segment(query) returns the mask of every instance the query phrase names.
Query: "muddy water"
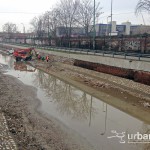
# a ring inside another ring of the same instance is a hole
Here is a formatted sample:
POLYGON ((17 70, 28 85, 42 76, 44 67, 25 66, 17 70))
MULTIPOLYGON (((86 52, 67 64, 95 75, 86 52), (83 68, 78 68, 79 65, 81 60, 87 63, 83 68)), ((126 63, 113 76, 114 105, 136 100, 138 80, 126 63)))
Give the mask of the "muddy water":
POLYGON ((0 54, 0 63, 3 64, 8 65, 7 74, 11 75, 17 78, 25 84, 33 86, 37 88, 37 95, 41 102, 40 110, 44 113, 54 118, 70 129, 77 134, 91 145, 92 145, 94 149, 99 150, 148 150, 149 143, 142 144, 134 143, 128 144, 129 140, 127 138, 127 134, 135 134, 138 132, 142 134, 149 133, 150 129, 150 125, 147 124, 115 108, 92 96, 62 81, 39 70, 37 70, 32 67, 27 65, 23 62, 19 63, 15 63, 15 61, 9 56, 4 56, 0 54), (116 133, 120 133, 119 135, 116 133))

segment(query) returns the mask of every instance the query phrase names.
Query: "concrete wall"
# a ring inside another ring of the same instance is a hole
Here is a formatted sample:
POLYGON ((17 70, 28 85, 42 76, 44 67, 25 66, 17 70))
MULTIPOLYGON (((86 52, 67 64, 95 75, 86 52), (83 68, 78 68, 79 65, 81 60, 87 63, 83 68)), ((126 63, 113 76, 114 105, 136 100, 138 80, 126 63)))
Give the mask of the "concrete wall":
MULTIPOLYGON (((99 56, 92 55, 76 54, 72 54, 57 52, 51 51, 47 51, 47 53, 60 56, 71 58, 79 60, 81 60, 89 62, 98 63, 110 66, 113 66, 121 68, 137 70, 146 71, 150 72, 150 62, 143 61, 131 60, 133 59, 129 60, 119 58, 115 58, 99 56)), ((40 52, 44 52, 43 50, 39 50, 40 52)))

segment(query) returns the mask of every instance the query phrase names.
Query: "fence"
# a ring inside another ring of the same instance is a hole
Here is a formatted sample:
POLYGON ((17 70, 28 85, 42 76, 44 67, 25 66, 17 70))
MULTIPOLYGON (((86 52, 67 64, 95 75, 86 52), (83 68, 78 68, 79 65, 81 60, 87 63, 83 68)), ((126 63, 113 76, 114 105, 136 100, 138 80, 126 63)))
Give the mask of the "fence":
MULTIPOLYGON (((32 38, 26 38, 23 43, 21 38, 19 43, 24 44, 34 45, 43 46, 53 46, 58 47, 71 48, 86 49, 93 50, 93 43, 95 43, 95 50, 109 51, 109 50, 117 52, 127 52, 146 53, 150 53, 150 37, 148 36, 144 36, 136 36, 132 37, 128 36, 112 37, 111 38, 107 36, 108 37, 97 37, 95 38, 95 42, 93 42, 93 38, 91 37, 75 37, 69 38, 65 37, 55 38, 32 38)), ((7 39, 5 39, 5 42, 12 43, 18 43, 18 38, 17 39, 11 38, 7 39)))

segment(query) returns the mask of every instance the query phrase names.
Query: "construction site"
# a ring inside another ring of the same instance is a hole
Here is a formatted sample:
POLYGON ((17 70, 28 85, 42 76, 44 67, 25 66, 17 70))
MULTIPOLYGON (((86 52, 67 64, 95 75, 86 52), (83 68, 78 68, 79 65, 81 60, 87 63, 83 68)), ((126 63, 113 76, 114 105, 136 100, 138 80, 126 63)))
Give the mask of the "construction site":
POLYGON ((149 142, 141 144, 127 139, 127 135, 139 133, 143 135, 150 134, 150 64, 149 57, 141 58, 130 56, 125 59, 120 57, 112 57, 108 54, 103 56, 91 54, 66 51, 63 52, 38 48, 34 47, 30 48, 21 46, 6 44, 1 44, 0 59, 0 114, 1 118, 0 123, 1 136, 0 137, 1 142, 0 149, 27 150, 99 150, 103 149, 107 150, 111 149, 120 150, 149 150, 150 146, 149 142), (120 137, 110 139, 115 133, 117 137, 117 133, 122 133, 122 142, 120 137), (131 144, 128 142, 135 142, 131 144))

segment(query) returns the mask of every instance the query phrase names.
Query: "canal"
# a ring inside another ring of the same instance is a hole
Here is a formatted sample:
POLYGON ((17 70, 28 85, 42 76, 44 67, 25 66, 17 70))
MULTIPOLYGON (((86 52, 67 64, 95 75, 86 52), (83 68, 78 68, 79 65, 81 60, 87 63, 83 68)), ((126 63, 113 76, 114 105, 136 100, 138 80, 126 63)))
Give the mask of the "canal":
POLYGON ((61 124, 71 130, 76 134, 88 142, 94 149, 99 150, 146 150, 149 144, 150 143, 139 143, 131 141, 127 138, 129 134, 135 134, 138 132, 141 134, 147 134, 150 130, 150 125, 126 113, 119 110, 97 98, 84 92, 73 86, 52 76, 34 68, 28 65, 23 62, 16 63, 13 58, 7 55, 0 54, 0 64, 3 64, 6 71, 5 74, 7 74, 17 78, 26 85, 32 86, 37 89, 37 96, 41 103, 40 107, 37 108, 39 112, 44 114, 56 120, 61 124))

